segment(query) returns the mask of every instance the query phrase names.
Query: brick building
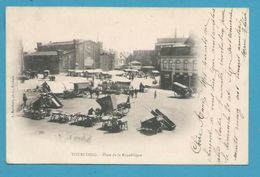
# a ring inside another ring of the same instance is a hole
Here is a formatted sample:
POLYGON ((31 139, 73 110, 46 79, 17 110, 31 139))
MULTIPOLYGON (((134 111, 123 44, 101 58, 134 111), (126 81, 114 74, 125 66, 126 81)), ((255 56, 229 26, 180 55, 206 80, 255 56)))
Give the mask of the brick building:
POLYGON ((37 49, 35 49, 39 52, 48 51, 58 51, 60 54, 60 58, 59 71, 63 72, 69 69, 88 69, 99 68, 100 66, 100 52, 102 49, 102 43, 89 40, 71 40, 73 41, 54 42, 50 42, 46 44, 38 43, 37 44, 37 49))
POLYGON ((166 89, 171 89, 173 82, 178 82, 192 88, 196 89, 197 71, 197 61, 196 48, 194 40, 190 37, 188 38, 161 38, 157 39, 157 43, 155 44, 155 48, 158 59, 159 66, 161 75, 161 88, 166 89))
POLYGON ((38 73, 43 73, 44 70, 50 70, 50 73, 53 74, 58 74, 60 71, 60 62, 59 62, 61 57, 60 53, 56 51, 37 51, 29 54, 25 54, 24 57, 24 70, 30 70, 35 71, 38 73))

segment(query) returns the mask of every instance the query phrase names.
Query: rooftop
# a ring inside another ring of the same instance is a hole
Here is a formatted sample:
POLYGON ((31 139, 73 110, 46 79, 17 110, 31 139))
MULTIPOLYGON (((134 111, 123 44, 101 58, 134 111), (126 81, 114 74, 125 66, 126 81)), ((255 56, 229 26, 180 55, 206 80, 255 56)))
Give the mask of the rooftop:
POLYGON ((140 64, 142 63, 137 61, 134 61, 130 62, 130 64, 140 64))
POLYGON ((158 46, 162 46, 162 47, 164 46, 169 47, 167 46, 174 47, 187 47, 190 45, 183 43, 157 43, 154 45, 158 46))
POLYGON ((76 39, 69 41, 63 41, 53 42, 49 41, 51 42, 44 44, 39 43, 42 45, 40 46, 51 46, 66 45, 72 45, 75 43, 73 42, 80 43, 85 42, 89 42, 96 43, 94 41, 90 40, 76 39))
POLYGON ((72 45, 73 43, 73 41, 64 41, 60 42, 50 42, 46 44, 43 45, 72 45))
POLYGON ((157 44, 172 43, 186 43, 186 41, 190 38, 158 38, 157 40, 157 44))
POLYGON ((38 51, 36 52, 31 53, 25 55, 29 56, 56 56, 57 55, 57 51, 38 51))

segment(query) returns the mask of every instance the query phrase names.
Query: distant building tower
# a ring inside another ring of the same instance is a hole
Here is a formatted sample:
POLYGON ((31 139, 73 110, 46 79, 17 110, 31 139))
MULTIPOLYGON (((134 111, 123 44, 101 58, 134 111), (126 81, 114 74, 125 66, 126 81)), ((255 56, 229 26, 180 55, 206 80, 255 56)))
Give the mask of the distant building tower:
POLYGON ((115 55, 116 54, 109 52, 105 51, 101 53, 100 58, 100 69, 102 69, 104 71, 109 71, 114 69, 115 55))

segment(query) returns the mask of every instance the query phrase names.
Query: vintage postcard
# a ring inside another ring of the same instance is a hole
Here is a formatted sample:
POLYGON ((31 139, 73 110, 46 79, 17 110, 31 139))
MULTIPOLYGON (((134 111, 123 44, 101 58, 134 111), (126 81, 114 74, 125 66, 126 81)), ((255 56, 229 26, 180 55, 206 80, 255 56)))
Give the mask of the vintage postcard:
POLYGON ((249 9, 245 8, 136 8, 60 7, 6 7, 6 135, 7 163, 14 164, 130 164, 239 164, 248 165, 248 130, 249 30, 249 9))

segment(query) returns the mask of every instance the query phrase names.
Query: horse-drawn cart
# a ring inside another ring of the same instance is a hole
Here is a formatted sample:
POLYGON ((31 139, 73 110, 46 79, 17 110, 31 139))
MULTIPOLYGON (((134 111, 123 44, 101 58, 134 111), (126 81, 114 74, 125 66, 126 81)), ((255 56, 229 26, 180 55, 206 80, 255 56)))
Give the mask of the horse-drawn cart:
POLYGON ((72 125, 74 125, 86 127, 92 127, 97 123, 99 122, 100 118, 98 115, 89 115, 78 113, 77 113, 73 115, 71 120, 70 123, 72 125))
POLYGON ((91 127, 95 125, 96 123, 100 121, 100 118, 98 114, 83 114, 79 112, 74 114, 69 113, 65 113, 61 111, 55 111, 57 112, 53 112, 51 116, 49 121, 51 122, 64 123, 69 123, 70 125, 74 125, 86 127, 91 127))
POLYGON ((26 105, 22 105, 23 109, 23 113, 25 117, 38 120, 41 119, 42 119, 50 115, 51 109, 49 109, 50 107, 50 100, 43 94, 36 92, 31 91, 29 92, 30 91, 26 92, 27 97, 28 101, 27 99, 26 105))
POLYGON ((52 122, 62 123, 66 123, 70 121, 71 119, 71 114, 67 113, 63 113, 62 111, 54 111, 56 112, 52 112, 51 116, 49 121, 52 122))
POLYGON ((162 132, 162 130, 167 130, 171 131, 175 129, 176 126, 174 122, 172 121, 164 114, 159 110, 157 109, 153 110, 151 110, 151 113, 154 117, 151 118, 143 121, 141 121, 141 128, 140 126, 139 131, 144 132, 150 132, 154 134, 156 134, 160 132, 162 132))
POLYGON ((37 120, 44 119, 44 118, 49 116, 51 114, 51 110, 46 108, 36 109, 38 110, 33 109, 29 107, 23 109, 23 113, 25 117, 37 120))
POLYGON ((119 77, 114 77, 116 78, 112 78, 114 79, 109 81, 104 81, 102 84, 102 86, 103 90, 102 88, 104 94, 117 94, 115 95, 122 94, 129 94, 129 90, 131 83, 131 81, 125 78, 119 77))
POLYGON ((76 82, 78 83, 74 83, 74 89, 70 90, 65 90, 63 93, 62 98, 65 99, 73 98, 84 97, 84 96, 92 98, 93 93, 94 94, 98 95, 98 92, 97 94, 95 88, 94 90, 90 82, 76 82))
POLYGON ((172 91, 176 92, 174 93, 182 97, 183 98, 188 98, 192 96, 192 90, 188 87, 184 85, 177 82, 174 82, 172 86, 172 91))
POLYGON ((122 131, 128 129, 127 120, 124 118, 129 111, 130 107, 130 103, 128 102, 117 105, 115 95, 111 95, 98 99, 97 100, 101 107, 101 112, 103 116, 101 118, 102 126, 101 128, 110 132, 115 132, 122 131))

